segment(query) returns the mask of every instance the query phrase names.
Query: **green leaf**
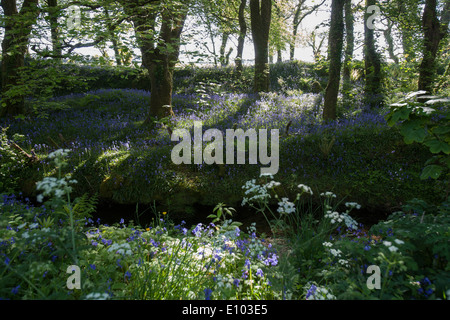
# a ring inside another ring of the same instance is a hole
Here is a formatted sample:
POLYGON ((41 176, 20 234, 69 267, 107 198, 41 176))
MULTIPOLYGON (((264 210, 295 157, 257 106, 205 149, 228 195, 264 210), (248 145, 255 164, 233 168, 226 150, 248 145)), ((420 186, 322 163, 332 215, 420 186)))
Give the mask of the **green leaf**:
POLYGON ((444 134, 450 133, 450 126, 446 125, 448 126, 441 126, 434 128, 432 132, 435 134, 442 135, 440 134, 446 135, 444 134))
POLYGON ((426 116, 433 114, 436 110, 432 108, 428 107, 419 107, 415 109, 417 110, 415 111, 417 111, 421 114, 428 115, 426 116))
POLYGON ((404 137, 404 139, 405 143, 410 144, 414 142, 417 142, 422 143, 427 135, 427 131, 423 126, 422 128, 420 120, 414 120, 407 123, 404 123, 401 128, 401 133, 404 137))
POLYGON ((424 168, 420 177, 420 179, 424 180, 429 178, 436 179, 440 176, 443 170, 442 166, 436 165, 429 165, 424 168))
POLYGON ((123 283, 115 283, 112 285, 112 289, 115 290, 122 290, 126 289, 126 285, 123 283))
POLYGON ((417 96, 426 94, 428 92, 426 91, 415 91, 417 92, 412 92, 408 94, 405 98, 405 100, 409 100, 417 96))
POLYGON ((442 152, 446 154, 450 154, 450 145, 447 143, 446 142, 435 139, 434 139, 432 140, 431 140, 424 142, 424 146, 425 145, 429 147, 431 152, 436 154, 442 152))
POLYGON ((398 121, 408 119, 410 114, 412 111, 412 109, 411 109, 406 106, 401 106, 403 107, 399 108, 392 112, 391 113, 388 117, 388 125, 391 126, 395 125, 398 121))

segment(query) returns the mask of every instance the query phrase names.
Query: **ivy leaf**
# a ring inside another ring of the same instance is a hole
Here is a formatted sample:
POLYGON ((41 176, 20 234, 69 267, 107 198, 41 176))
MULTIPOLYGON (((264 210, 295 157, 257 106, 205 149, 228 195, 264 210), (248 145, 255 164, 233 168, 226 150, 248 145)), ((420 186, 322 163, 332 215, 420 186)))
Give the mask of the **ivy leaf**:
POLYGON ((436 165, 429 165, 424 168, 420 177, 420 179, 424 180, 429 178, 436 179, 440 176, 443 170, 442 166, 436 165))
POLYGON ((436 139, 432 139, 434 140, 431 140, 424 142, 424 146, 425 145, 429 147, 431 152, 436 154, 442 152, 446 154, 450 154, 450 145, 447 143, 443 141, 440 141, 436 139))

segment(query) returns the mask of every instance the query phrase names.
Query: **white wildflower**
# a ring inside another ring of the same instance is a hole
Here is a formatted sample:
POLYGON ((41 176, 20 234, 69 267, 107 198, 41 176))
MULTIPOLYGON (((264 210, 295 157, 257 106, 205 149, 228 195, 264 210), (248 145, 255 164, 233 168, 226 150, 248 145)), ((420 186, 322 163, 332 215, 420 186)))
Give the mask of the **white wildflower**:
POLYGON ((295 207, 294 203, 290 202, 288 198, 282 198, 282 202, 278 202, 279 207, 277 211, 282 214, 282 213, 289 214, 295 212, 295 207))
POLYGON ((127 255, 132 255, 131 247, 130 244, 126 243, 120 244, 114 243, 108 248, 108 252, 114 252, 118 254, 127 255))
POLYGON ((277 187, 281 185, 281 183, 274 181, 270 181, 270 182, 265 185, 265 186, 267 189, 271 189, 277 187))
POLYGON ((357 228, 357 222, 347 214, 342 214, 342 216, 347 227, 356 230, 357 228))
POLYGON ((340 259, 339 258, 338 263, 345 267, 349 267, 350 265, 349 266, 349 261, 344 259, 340 259))
POLYGON ((110 296, 106 293, 91 293, 87 295, 85 299, 88 300, 107 300, 109 297, 110 296))
POLYGON ((326 193, 321 193, 320 196, 323 196, 332 198, 336 198, 336 195, 334 193, 330 192, 324 192, 326 193))
POLYGON ((345 205, 347 207, 353 209, 353 208, 360 209, 361 207, 362 206, 355 202, 346 202, 345 205))
POLYGON ((41 203, 43 200, 44 196, 42 194, 38 194, 40 195, 37 195, 36 200, 41 203))
POLYGON ((342 253, 342 251, 338 249, 330 249, 330 253, 334 256, 336 257, 340 257, 342 253))
POLYGON ((298 187, 300 189, 304 192, 313 195, 312 189, 310 187, 303 184, 299 184, 298 187))
POLYGON ((395 252, 399 249, 398 248, 394 246, 390 246, 388 249, 392 252, 395 252))
POLYGON ((51 159, 59 157, 66 157, 71 150, 69 149, 59 149, 49 154, 48 157, 49 158, 51 159))

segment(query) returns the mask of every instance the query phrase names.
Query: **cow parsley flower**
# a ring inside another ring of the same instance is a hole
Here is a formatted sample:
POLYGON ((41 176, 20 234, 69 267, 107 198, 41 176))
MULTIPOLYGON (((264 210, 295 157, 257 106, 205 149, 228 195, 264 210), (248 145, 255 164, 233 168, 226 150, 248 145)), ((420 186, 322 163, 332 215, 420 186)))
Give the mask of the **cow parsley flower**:
POLYGON ((295 212, 295 207, 294 203, 290 202, 288 198, 282 198, 282 202, 278 202, 279 207, 277 211, 281 214, 289 214, 295 212))
POLYGON ((107 300, 109 297, 110 296, 106 293, 91 293, 87 295, 86 295, 85 299, 88 300, 107 300))
POLYGON ((332 247, 333 244, 329 242, 324 242, 322 245, 326 247, 332 247))
POLYGON ((392 252, 394 252, 398 251, 398 248, 394 246, 390 246, 388 249, 392 252))
POLYGON ((342 253, 342 251, 338 249, 330 249, 330 253, 334 256, 336 257, 340 257, 342 253))
POLYGON ((361 207, 362 206, 355 202, 347 202, 346 201, 345 206, 351 209, 356 208, 356 209, 360 209, 361 207))
POLYGON ((301 190, 305 193, 309 193, 309 194, 313 195, 312 189, 310 187, 303 184, 299 184, 298 187, 301 190))
POLYGON ((332 198, 336 198, 336 195, 334 193, 330 192, 324 192, 326 193, 321 193, 320 196, 322 196, 332 198))

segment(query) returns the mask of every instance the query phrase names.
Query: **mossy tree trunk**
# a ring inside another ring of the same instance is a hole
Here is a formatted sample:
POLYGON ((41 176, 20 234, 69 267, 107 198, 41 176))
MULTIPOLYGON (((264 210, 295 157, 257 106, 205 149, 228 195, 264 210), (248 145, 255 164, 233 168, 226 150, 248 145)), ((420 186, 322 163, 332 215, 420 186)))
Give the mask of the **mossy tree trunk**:
POLYGON ((247 32, 247 24, 245 18, 245 9, 247 4, 247 0, 241 0, 238 13, 239 27, 239 33, 237 49, 237 54, 235 60, 236 70, 238 77, 240 77, 243 71, 243 62, 242 64, 243 52, 245 43, 245 39, 247 32))
POLYGON ((346 41, 345 56, 344 60, 343 73, 343 91, 344 105, 350 102, 351 97, 350 92, 352 88, 351 76, 353 56, 354 52, 354 43, 355 39, 354 34, 354 17, 352 8, 352 4, 351 0, 347 0, 344 5, 345 19, 346 41))
POLYGON ((394 61, 394 63, 398 65, 399 64, 399 60, 397 56, 395 54, 394 40, 392 36, 392 30, 394 25, 392 21, 388 21, 387 23, 387 27, 383 32, 387 45, 387 49, 389 56, 390 59, 394 61))
POLYGON ((255 55, 254 92, 258 93, 261 92, 269 92, 270 82, 269 73, 270 73, 268 60, 269 56, 269 46, 268 46, 271 18, 272 0, 250 0, 251 22, 251 27, 253 39, 255 55))
POLYGON ((2 97, 0 113, 1 117, 5 116, 12 117, 24 113, 25 109, 25 92, 19 88, 22 84, 20 73, 24 65, 24 61, 29 39, 33 24, 35 23, 39 13, 38 0, 24 0, 22 7, 18 12, 16 0, 2 0, 1 3, 4 13, 4 38, 2 42, 2 97))
POLYGON ((142 56, 142 62, 144 67, 149 71, 151 96, 150 101, 150 108, 146 122, 150 123, 155 119, 161 119, 165 117, 173 115, 172 105, 173 79, 173 72, 179 56, 181 35, 183 30, 188 11, 188 1, 173 3, 170 7, 160 1, 152 1, 144 6, 141 6, 139 1, 122 0, 125 11, 132 19, 142 56), (156 22, 158 17, 160 17, 160 30, 156 30, 156 22))
POLYGON ((60 9, 58 6, 58 0, 47 0, 48 7, 49 17, 51 36, 52 46, 52 55, 54 56, 54 60, 60 62, 62 59, 62 43, 60 37, 60 26, 58 22, 58 19, 60 15, 60 9))
MULTIPOLYGON (((365 72, 365 98, 364 96, 365 104, 371 109, 382 105, 384 101, 382 68, 381 61, 381 57, 377 50, 375 38, 375 29, 369 26, 368 20, 372 13, 365 11, 364 36, 364 50, 365 72)), ((376 5, 376 0, 366 0, 366 10, 369 6, 376 5)))
POLYGON ((343 47, 344 24, 343 17, 343 11, 344 5, 347 0, 333 0, 332 2, 330 27, 328 45, 329 76, 328 83, 325 92, 325 97, 323 115, 324 121, 335 120, 336 118, 336 111, 340 80, 342 51, 343 47))
POLYGON ((436 69, 435 60, 436 62, 437 55, 441 42, 448 34, 450 4, 450 0, 446 0, 446 1, 441 19, 439 22, 437 10, 438 0, 426 0, 423 15, 423 29, 424 37, 423 56, 421 64, 419 68, 419 77, 418 90, 423 90, 433 94, 433 84, 435 79, 436 69))

